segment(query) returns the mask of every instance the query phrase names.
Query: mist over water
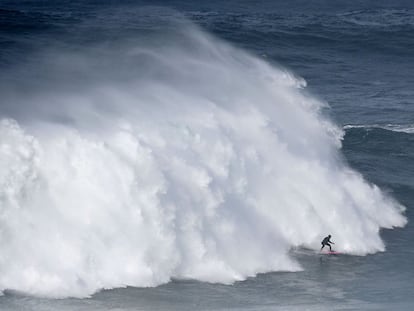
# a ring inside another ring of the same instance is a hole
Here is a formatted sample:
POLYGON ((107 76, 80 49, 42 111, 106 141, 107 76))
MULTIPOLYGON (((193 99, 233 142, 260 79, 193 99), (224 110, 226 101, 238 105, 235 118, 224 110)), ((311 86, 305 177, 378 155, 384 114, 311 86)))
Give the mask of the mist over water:
POLYGON ((11 289, 37 295, 56 297, 85 297, 101 289, 128 286, 150 287, 165 283, 174 278, 187 278, 228 284, 262 272, 300 270, 301 266, 289 254, 290 248, 302 246, 319 250, 321 237, 332 233, 338 250, 357 256, 386 250, 379 234, 380 229, 406 225, 402 206, 345 164, 340 153, 342 131, 320 113, 325 104, 303 91, 306 84, 303 79, 204 33, 189 23, 176 25, 176 30, 160 31, 146 37, 129 37, 112 44, 92 44, 72 49, 53 47, 37 51, 33 60, 2 74, 0 137, 0 290, 11 289))

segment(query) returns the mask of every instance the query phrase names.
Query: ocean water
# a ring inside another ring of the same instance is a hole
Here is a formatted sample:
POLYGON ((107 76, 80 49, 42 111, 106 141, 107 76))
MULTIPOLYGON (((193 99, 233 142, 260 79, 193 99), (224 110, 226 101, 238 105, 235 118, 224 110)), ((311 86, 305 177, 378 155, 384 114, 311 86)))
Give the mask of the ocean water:
POLYGON ((414 5, 409 1, 208 1, 1 1, 0 6, 0 273, 0 310, 412 310, 414 306, 414 233, 413 220, 414 183, 414 5), (340 255, 334 256, 319 253, 320 241, 329 233, 340 255))

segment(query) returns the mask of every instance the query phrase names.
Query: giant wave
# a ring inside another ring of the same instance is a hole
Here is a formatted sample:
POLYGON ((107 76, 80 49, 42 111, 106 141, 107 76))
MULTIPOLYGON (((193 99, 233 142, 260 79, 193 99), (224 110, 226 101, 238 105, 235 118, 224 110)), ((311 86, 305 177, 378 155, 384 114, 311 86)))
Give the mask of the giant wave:
POLYGON ((0 290, 11 289, 37 295, 56 297, 86 297, 101 289, 128 286, 156 286, 177 277, 229 284, 266 271, 296 271, 302 268, 289 254, 291 247, 302 246, 318 249, 322 237, 328 233, 333 235, 338 250, 359 256, 386 250, 379 229, 405 225, 403 207, 346 165, 340 154, 342 131, 320 113, 324 104, 301 89, 305 83, 294 75, 196 29, 187 27, 174 34, 166 33, 154 40, 130 40, 116 43, 116 47, 98 46, 71 50, 52 49, 39 52, 34 61, 12 69, 7 75, 15 77, 2 87, 0 136, 0 290))

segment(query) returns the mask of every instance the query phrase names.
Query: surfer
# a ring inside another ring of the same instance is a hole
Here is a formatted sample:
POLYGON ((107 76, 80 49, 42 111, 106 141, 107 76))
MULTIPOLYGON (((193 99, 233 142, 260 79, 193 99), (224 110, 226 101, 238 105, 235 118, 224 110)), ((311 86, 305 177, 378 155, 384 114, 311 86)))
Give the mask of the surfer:
POLYGON ((321 243, 321 245, 322 243, 321 252, 322 250, 326 245, 329 246, 330 251, 332 251, 331 244, 335 244, 334 242, 330 241, 331 235, 329 235, 323 239, 321 243))

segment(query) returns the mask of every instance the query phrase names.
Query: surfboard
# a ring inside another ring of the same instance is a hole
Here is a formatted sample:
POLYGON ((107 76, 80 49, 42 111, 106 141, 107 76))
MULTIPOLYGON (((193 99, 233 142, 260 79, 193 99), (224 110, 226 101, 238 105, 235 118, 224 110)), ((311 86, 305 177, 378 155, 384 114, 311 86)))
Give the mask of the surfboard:
POLYGON ((326 253, 323 254, 332 255, 338 255, 342 253, 335 251, 330 251, 326 253))

